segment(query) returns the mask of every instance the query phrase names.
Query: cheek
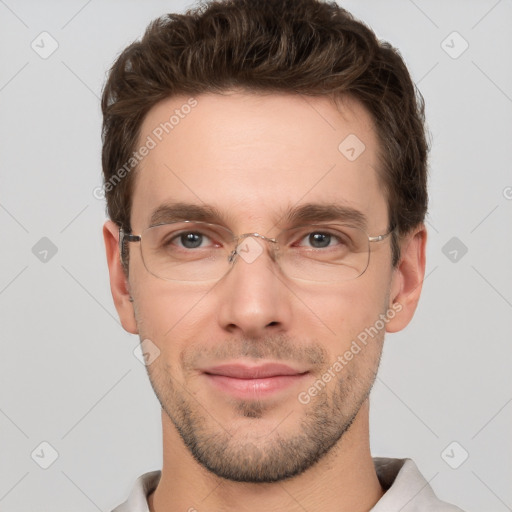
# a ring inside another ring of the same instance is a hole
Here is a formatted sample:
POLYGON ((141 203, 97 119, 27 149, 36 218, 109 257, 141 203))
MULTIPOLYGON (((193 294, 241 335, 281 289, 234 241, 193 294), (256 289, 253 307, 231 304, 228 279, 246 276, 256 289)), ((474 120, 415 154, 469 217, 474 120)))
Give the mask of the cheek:
POLYGON ((150 278, 144 280, 136 281, 132 284, 132 294, 135 300, 136 310, 136 318, 141 337, 151 339, 163 351, 167 352, 178 348, 181 340, 197 337, 197 332, 210 317, 205 308, 207 301, 203 300, 210 291, 203 286, 195 286, 188 284, 184 286, 150 278))
POLYGON ((387 292, 384 286, 376 289, 375 284, 360 278, 356 281, 344 283, 339 286, 320 289, 313 293, 300 295, 303 302, 312 313, 302 316, 302 330, 308 333, 310 337, 323 339, 325 344, 329 339, 330 352, 337 353, 345 349, 364 330, 374 325, 385 307, 387 292), (325 337, 320 334, 319 328, 325 333, 325 337), (314 317, 318 320, 313 325, 314 317), (319 327, 315 327, 318 322, 319 327))

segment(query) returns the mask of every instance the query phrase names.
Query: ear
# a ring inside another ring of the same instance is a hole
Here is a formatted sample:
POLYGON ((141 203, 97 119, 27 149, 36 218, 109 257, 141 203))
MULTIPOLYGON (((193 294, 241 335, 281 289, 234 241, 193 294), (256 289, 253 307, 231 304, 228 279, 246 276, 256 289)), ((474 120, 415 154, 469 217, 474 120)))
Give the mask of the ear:
POLYGON ((138 331, 135 319, 133 304, 130 300, 129 283, 126 275, 121 264, 119 248, 119 227, 110 220, 104 223, 103 234, 106 250, 107 262, 109 270, 110 280, 110 285, 114 303, 123 327, 127 332, 138 335, 138 331))
POLYGON ((397 314, 386 324, 386 332, 396 332, 401 330, 407 326, 411 320, 415 311, 420 297, 425 271, 425 258, 427 234, 425 226, 421 224, 404 237, 400 242, 401 252, 400 260, 394 271, 392 278, 390 300, 389 308, 395 310, 397 314))

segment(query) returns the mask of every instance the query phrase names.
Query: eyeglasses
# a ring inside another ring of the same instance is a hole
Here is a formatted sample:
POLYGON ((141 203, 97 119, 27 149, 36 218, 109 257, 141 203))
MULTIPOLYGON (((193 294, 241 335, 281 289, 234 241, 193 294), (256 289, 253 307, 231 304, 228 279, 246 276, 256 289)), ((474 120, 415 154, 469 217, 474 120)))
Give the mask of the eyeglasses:
POLYGON ((382 235, 370 236, 359 228, 344 224, 312 224, 283 230, 276 238, 270 238, 257 233, 248 233, 236 236, 228 229, 219 225, 196 221, 182 221, 147 227, 140 235, 128 234, 121 228, 119 238, 121 261, 126 264, 126 242, 139 242, 144 265, 149 273, 164 280, 188 282, 218 280, 227 274, 238 258, 249 264, 261 257, 266 242, 269 246, 271 259, 275 261, 284 275, 295 279, 316 282, 337 282, 351 280, 361 276, 368 268, 370 256, 370 244, 386 239, 394 230, 382 235))

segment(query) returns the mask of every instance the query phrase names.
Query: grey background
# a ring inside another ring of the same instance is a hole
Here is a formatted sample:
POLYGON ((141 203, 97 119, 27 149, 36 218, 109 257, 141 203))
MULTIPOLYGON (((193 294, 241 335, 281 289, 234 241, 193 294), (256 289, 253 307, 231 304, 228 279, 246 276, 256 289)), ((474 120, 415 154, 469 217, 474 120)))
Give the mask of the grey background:
MULTIPOLYGON (((0 0, 0 223, 2 232, 0 278, 1 348, 0 367, 0 511, 108 511, 126 498, 136 476, 161 466, 160 412, 143 367, 133 352, 139 340, 121 329, 110 295, 101 233, 105 204, 94 197, 93 190, 101 184, 99 97, 107 69, 124 46, 140 36, 148 22, 163 13, 182 10, 190 1, 56 1, 0 0), (46 30, 60 46, 45 60, 30 45, 46 30), (60 455, 47 470, 39 466, 50 461, 52 449, 39 443, 48 442, 60 455)), ((512 511, 512 392, 510 381, 512 318, 512 228, 512 177, 509 153, 512 139, 512 2, 508 0, 399 0, 389 1, 351 0, 342 4, 400 49, 425 98, 432 137, 428 263, 423 295, 414 321, 404 332, 388 336, 380 374, 373 392, 371 442, 374 455, 413 458, 440 497, 472 512, 512 511), (465 44, 455 31, 470 45, 457 59, 465 44), (462 459, 466 450, 470 457, 455 470, 462 459)))

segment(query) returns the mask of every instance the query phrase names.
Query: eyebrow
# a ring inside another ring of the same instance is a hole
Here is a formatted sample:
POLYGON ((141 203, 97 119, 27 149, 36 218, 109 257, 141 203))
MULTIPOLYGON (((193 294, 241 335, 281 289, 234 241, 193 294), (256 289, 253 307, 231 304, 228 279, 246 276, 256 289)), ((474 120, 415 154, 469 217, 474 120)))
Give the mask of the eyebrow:
POLYGON ((294 225, 308 223, 331 221, 347 223, 355 227, 366 230, 367 226, 367 218, 362 212, 354 208, 348 206, 332 203, 322 204, 324 203, 307 203, 292 209, 285 214, 283 219, 286 223, 294 225))
MULTIPOLYGON (((289 209, 281 218, 279 224, 297 225, 317 222, 334 221, 348 223, 353 226, 365 230, 367 226, 367 218, 361 211, 348 206, 332 203, 308 203, 289 209)), ((209 205, 200 205, 189 203, 179 202, 177 203, 169 203, 161 205, 155 209, 150 218, 150 226, 166 223, 188 220, 222 224, 226 224, 226 216, 213 206, 209 205)))
POLYGON ((189 220, 213 223, 223 223, 224 219, 220 211, 215 207, 207 205, 199 205, 188 203, 179 202, 177 203, 170 203, 161 205, 154 210, 150 218, 150 227, 158 224, 189 220))

